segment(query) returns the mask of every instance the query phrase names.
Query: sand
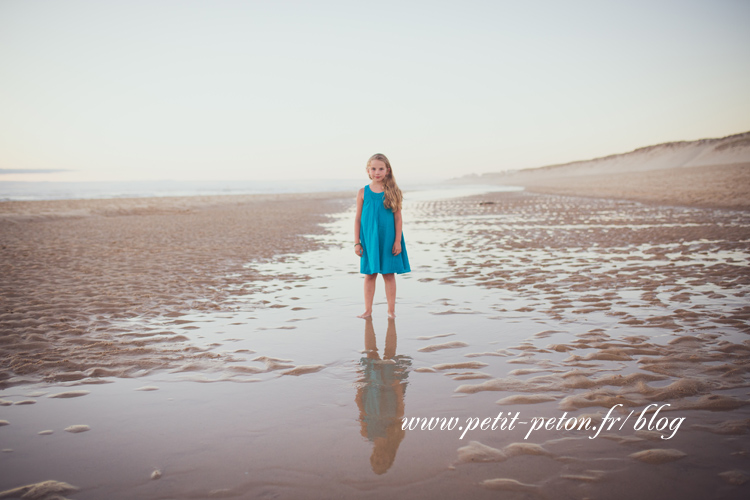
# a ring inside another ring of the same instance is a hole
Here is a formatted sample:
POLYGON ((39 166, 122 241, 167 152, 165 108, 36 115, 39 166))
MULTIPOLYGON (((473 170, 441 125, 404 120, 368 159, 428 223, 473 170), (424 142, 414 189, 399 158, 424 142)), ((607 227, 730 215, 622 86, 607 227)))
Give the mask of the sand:
POLYGON ((261 497, 298 498, 496 498, 500 489, 507 498, 747 498, 750 421, 750 306, 750 212, 737 210, 680 207, 671 202, 642 204, 593 190, 586 197, 528 192, 492 193, 458 199, 405 202, 405 233, 414 272, 399 278, 398 320, 388 320, 380 283, 372 320, 361 321, 361 283, 350 241, 354 198, 348 194, 44 202, 0 204, 1 277, 0 354, 0 438, 3 444, 0 496, 18 497, 32 491, 42 498, 64 495, 80 499, 261 497), (508 418, 517 412, 528 423, 500 430, 403 430, 400 417, 475 419, 495 418, 500 411, 508 418), (532 422, 561 421, 562 427, 532 429, 532 422), (604 426, 609 416, 626 420, 628 425, 604 426), (638 415, 652 423, 635 428, 638 415))
MULTIPOLYGON (((253 195, 13 202, 0 202, 0 297, 0 348, 4 359, 0 370, 0 387, 29 380, 71 381, 93 376, 122 376, 136 371, 172 367, 166 355, 170 348, 188 338, 179 333, 190 326, 178 319, 188 310, 234 310, 231 297, 251 293, 255 283, 271 280, 246 264, 270 259, 274 256, 318 249, 320 244, 306 236, 322 232, 318 224, 348 196, 324 194, 298 195, 253 195), (126 332, 113 326, 114 321, 157 316, 171 319, 158 334, 125 336, 114 340, 112 335, 126 332)), ((178 353, 173 357, 180 362, 191 353, 178 353)))

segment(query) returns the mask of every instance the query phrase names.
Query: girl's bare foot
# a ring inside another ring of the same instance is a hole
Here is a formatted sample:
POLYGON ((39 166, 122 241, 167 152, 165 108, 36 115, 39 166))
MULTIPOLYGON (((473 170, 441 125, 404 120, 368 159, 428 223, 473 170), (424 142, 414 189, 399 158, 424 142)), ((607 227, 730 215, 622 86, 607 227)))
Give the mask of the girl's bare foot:
POLYGON ((395 319, 396 315, 395 317, 395 312, 390 312, 389 310, 388 314, 388 318, 395 319))
POLYGON ((371 317, 372 311, 370 310, 371 311, 366 311, 362 314, 357 317, 365 319, 371 317))

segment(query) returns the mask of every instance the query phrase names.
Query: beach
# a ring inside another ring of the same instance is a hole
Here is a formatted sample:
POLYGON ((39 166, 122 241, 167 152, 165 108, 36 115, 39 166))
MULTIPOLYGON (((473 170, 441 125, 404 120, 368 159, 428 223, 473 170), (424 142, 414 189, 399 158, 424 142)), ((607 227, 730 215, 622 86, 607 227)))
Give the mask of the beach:
POLYGON ((750 305, 750 217, 743 183, 716 181, 715 191, 702 182, 710 166, 683 168, 698 177, 669 175, 666 168, 652 174, 676 179, 673 189, 654 189, 654 178, 615 172, 583 182, 529 184, 524 192, 484 192, 453 198, 406 193, 403 228, 413 272, 398 277, 397 318, 387 319, 382 281, 378 282, 373 319, 362 321, 362 280, 352 246, 354 193, 335 193, 0 202, 0 440, 0 498, 264 498, 570 498, 746 498, 750 492, 750 305))
MULTIPOLYGON (((187 311, 232 310, 231 297, 248 293, 256 283, 275 278, 261 275, 245 264, 267 260, 276 255, 298 253, 318 248, 309 236, 323 231, 317 224, 326 220, 325 212, 341 200, 341 196, 327 194, 281 195, 254 195, 6 202, 2 204, 2 292, 3 302, 2 331, 4 345, 8 346, 1 376, 8 385, 14 383, 12 377, 27 375, 52 380, 78 380, 92 369, 119 376, 143 368, 129 358, 130 350, 143 350, 139 342, 111 344, 112 320, 156 317, 179 317, 187 311)), ((147 355, 138 355, 137 360, 147 362, 147 355)))

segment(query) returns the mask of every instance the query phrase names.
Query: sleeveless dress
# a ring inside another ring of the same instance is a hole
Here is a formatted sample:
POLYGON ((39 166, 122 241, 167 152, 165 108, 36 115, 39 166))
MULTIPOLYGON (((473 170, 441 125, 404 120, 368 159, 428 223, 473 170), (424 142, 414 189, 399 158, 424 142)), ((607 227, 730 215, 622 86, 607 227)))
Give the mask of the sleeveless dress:
POLYGON ((401 253, 395 256, 391 253, 395 240, 395 221, 393 212, 384 206, 384 192, 374 193, 367 184, 364 189, 364 197, 360 225, 360 242, 362 246, 362 254, 360 264, 360 274, 383 274, 396 273, 400 274, 410 272, 410 268, 403 233, 401 237, 401 253))

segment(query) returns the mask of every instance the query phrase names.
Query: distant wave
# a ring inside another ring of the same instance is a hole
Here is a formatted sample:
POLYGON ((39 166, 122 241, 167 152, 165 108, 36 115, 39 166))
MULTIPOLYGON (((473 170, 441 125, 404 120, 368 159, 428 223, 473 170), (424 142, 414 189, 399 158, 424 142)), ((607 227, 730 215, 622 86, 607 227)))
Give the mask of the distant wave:
MULTIPOLYGON (((318 180, 234 181, 129 181, 107 182, 100 181, 80 182, 52 182, 10 181, 0 182, 0 201, 18 201, 78 199, 159 197, 176 196, 197 196, 218 195, 296 193, 355 191, 368 183, 366 179, 351 179, 327 180, 318 180)), ((399 185, 405 191, 405 199, 412 201, 451 198, 491 191, 502 191, 517 190, 522 188, 493 185, 456 185, 452 183, 412 183, 406 182, 399 185)))
POLYGON ((21 174, 35 174, 50 173, 69 172, 72 170, 62 169, 8 169, 0 168, 0 175, 21 174))

